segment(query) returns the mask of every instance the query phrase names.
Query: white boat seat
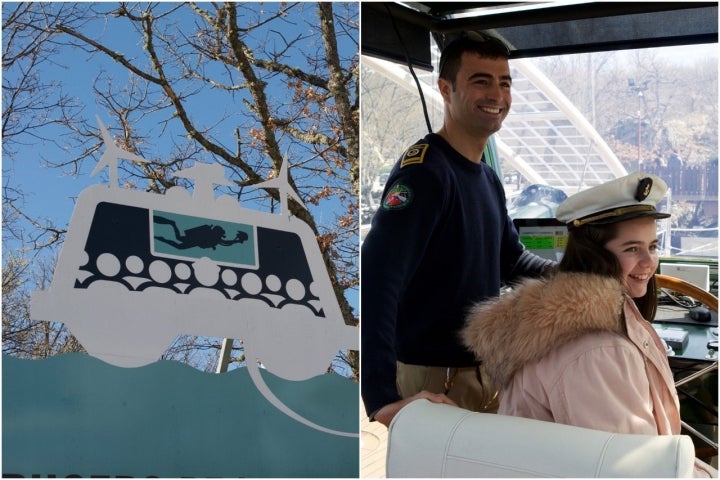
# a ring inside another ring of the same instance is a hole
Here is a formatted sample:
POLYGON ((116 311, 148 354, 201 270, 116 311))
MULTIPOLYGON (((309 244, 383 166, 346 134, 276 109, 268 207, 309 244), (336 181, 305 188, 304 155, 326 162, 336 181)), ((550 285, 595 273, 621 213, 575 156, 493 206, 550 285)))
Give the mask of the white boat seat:
POLYGON ((511 416, 477 413, 443 404, 435 404, 423 399, 409 403, 397 414, 389 427, 386 467, 387 477, 464 478, 572 477, 693 477, 694 447, 690 438, 684 435, 671 436, 619 434, 511 416))

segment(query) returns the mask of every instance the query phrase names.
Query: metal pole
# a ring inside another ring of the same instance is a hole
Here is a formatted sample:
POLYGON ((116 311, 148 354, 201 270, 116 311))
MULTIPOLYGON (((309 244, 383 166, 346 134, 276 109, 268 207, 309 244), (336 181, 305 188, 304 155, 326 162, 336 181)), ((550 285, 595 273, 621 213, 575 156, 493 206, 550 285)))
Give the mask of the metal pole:
POLYGON ((682 427, 688 430, 692 434, 712 447, 718 450, 718 444, 697 430, 692 427, 682 420, 681 422, 682 427))
POLYGON ((675 386, 678 387, 686 384, 718 368, 717 362, 715 362, 707 366, 696 372, 683 378, 676 382, 675 381, 675 386))
MULTIPOLYGON (((674 383, 677 388, 678 387, 687 383, 718 368, 717 362, 715 362, 710 365, 705 367, 698 371, 674 383)), ((685 422, 681 420, 681 425, 692 434, 712 447, 716 449, 718 448, 718 444, 685 422)))
MULTIPOLYGON (((640 127, 642 119, 640 115, 640 109, 638 109, 638 170, 642 170, 642 157, 640 154, 640 143, 642 136, 641 138, 640 131, 640 127)), ((639 95, 642 96, 642 93, 639 95)))
POLYGON ((216 369, 216 373, 222 373, 226 372, 228 367, 232 352, 233 347, 234 339, 225 338, 223 340, 217 367, 216 369))

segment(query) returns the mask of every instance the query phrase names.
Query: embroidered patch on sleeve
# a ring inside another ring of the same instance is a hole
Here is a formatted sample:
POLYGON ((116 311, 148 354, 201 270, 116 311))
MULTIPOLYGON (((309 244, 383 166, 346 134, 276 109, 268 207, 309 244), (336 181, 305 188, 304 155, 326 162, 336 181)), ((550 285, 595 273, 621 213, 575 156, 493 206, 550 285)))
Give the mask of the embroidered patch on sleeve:
POLYGON ((407 149, 401 160, 401 168, 409 165, 418 164, 422 163, 425 155, 429 147, 429 144, 416 144, 407 149))
POLYGON ((392 187, 387 193, 382 203, 382 207, 387 210, 395 210, 407 207, 412 202, 413 194, 411 188, 405 185, 399 183, 392 186, 392 187))

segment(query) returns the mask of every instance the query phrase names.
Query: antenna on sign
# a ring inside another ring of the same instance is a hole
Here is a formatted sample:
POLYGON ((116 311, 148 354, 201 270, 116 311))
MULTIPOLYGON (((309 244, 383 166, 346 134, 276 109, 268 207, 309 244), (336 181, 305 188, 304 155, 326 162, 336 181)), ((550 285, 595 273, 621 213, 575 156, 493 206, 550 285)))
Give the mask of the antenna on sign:
POLYGON ((141 163, 147 163, 147 160, 141 157, 116 146, 106 127, 101 120, 99 116, 96 116, 101 132, 102 137, 105 145, 105 150, 97 164, 89 176, 94 176, 107 166, 109 170, 109 184, 110 188, 114 188, 118 187, 118 179, 117 164, 118 160, 123 159, 141 163))
POLYGON ((299 196, 289 183, 289 177, 287 163, 288 163, 285 159, 281 166, 278 176, 269 180, 255 184, 255 187, 262 188, 278 188, 281 207, 281 214, 291 215, 288 208, 288 196, 292 197, 297 202, 306 210, 306 206, 299 196))

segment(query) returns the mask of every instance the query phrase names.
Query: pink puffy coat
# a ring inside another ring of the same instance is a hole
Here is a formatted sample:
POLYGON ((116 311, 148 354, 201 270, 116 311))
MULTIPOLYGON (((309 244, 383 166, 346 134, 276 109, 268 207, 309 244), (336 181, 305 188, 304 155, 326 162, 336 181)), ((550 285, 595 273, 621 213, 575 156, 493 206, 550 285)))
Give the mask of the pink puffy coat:
POLYGON ((477 304, 470 313, 463 334, 464 343, 481 359, 489 377, 501 388, 500 413, 619 433, 652 434, 679 434, 681 429, 678 398, 663 344, 650 324, 640 314, 631 298, 625 295, 619 282, 612 278, 579 273, 558 273, 551 279, 528 279, 500 298, 477 304))

